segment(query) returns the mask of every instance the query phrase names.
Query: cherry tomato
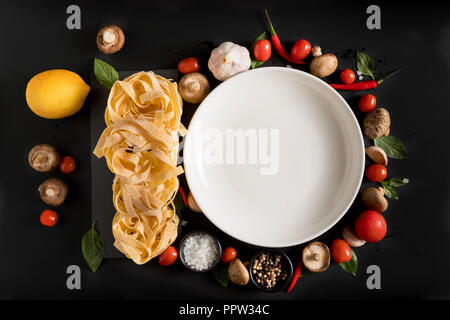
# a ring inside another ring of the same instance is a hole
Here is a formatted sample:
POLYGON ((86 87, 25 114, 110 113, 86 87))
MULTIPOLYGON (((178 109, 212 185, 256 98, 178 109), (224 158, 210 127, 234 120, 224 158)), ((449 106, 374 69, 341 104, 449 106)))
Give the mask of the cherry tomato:
POLYGON ((255 58, 259 61, 264 62, 268 60, 270 58, 271 54, 271 44, 269 40, 265 39, 261 39, 256 42, 253 49, 253 53, 255 58))
POLYGON ((41 224, 49 227, 53 227, 57 223, 58 219, 58 215, 55 211, 47 209, 42 212, 40 216, 40 220, 41 224))
POLYGON ((185 74, 196 72, 198 72, 200 68, 199 63, 197 58, 193 57, 187 57, 189 58, 182 59, 178 64, 178 71, 179 69, 180 73, 185 74))
POLYGON ((344 69, 340 74, 340 78, 343 83, 346 84, 350 84, 354 82, 356 77, 355 78, 355 73, 350 69, 344 69))
POLYGON ((59 167, 60 167, 60 171, 66 174, 68 174, 74 171, 76 166, 76 164, 74 158, 70 156, 66 156, 62 158, 59 167))
POLYGON ((236 250, 232 247, 228 247, 224 249, 222 255, 222 262, 227 263, 229 263, 232 262, 235 258, 236 260, 237 254, 236 250))
POLYGON ((352 257, 352 252, 349 245, 348 244, 345 240, 339 239, 335 239, 332 243, 331 247, 331 251, 333 259, 336 263, 341 263, 350 261, 352 257))
POLYGON ((380 164, 373 164, 366 168, 366 177, 369 181, 376 182, 380 182, 384 180, 387 176, 387 171, 386 167, 380 164))
POLYGON ((387 230, 387 226, 386 222, 384 218, 381 214, 376 211, 368 210, 361 213, 357 218, 355 222, 355 231, 358 237, 368 242, 377 242, 381 240, 385 237, 387 230))
POLYGON ((291 51, 291 57, 297 60, 302 60, 306 58, 309 54, 311 50, 311 45, 308 41, 304 39, 300 39, 292 46, 291 51))
POLYGON ((358 104, 360 111, 365 112, 369 112, 373 110, 375 108, 376 104, 376 97, 370 94, 366 94, 362 96, 359 101, 358 104))
POLYGON ((158 256, 158 260, 159 264, 163 266, 167 266, 171 265, 176 262, 176 261, 178 257, 178 251, 174 246, 170 246, 165 250, 158 256))

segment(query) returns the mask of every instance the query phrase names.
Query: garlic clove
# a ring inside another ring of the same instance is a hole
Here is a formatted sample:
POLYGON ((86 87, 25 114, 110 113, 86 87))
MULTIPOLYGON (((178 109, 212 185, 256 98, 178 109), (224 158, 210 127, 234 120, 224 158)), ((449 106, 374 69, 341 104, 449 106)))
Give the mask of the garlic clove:
POLYGON ((343 237, 346 242, 352 247, 359 247, 363 246, 366 242, 365 240, 359 238, 354 232, 350 226, 348 226, 343 229, 343 237))

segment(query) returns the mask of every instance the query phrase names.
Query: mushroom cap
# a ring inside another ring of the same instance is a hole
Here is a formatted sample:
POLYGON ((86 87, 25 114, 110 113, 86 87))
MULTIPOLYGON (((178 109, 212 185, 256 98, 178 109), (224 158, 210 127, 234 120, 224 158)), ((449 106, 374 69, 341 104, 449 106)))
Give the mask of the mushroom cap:
POLYGON ((112 54, 122 49, 124 44, 125 38, 124 34, 121 28, 115 25, 109 25, 100 29, 97 35, 96 41, 99 49, 102 53, 108 54, 112 54))
POLYGON ((389 135, 388 130, 391 124, 389 112, 384 108, 376 108, 368 113, 365 118, 363 123, 364 131, 366 135, 369 139, 376 139, 386 135, 386 133, 389 135))
POLYGON ((302 256, 302 260, 304 265, 309 271, 314 272, 322 272, 328 269, 330 262, 330 251, 328 247, 323 242, 314 241, 309 244, 303 249, 302 256))
POLYGON ((373 162, 387 166, 388 162, 388 158, 386 152, 381 148, 377 146, 370 146, 365 149, 366 154, 373 162))
POLYGON ((191 73, 184 75, 181 79, 179 83, 179 91, 183 99, 188 102, 194 104, 199 103, 208 95, 210 91, 210 87, 209 82, 205 76, 200 73, 196 72, 195 73, 191 73))
POLYGON ((227 272, 229 278, 231 282, 235 284, 235 285, 244 286, 248 284, 250 277, 249 273, 247 269, 240 259, 234 259, 229 265, 227 272))
POLYGON ((364 205, 369 209, 374 210, 381 213, 382 212, 386 211, 388 208, 388 202, 386 198, 384 196, 384 189, 380 187, 379 188, 369 187, 365 189, 364 189, 361 194, 361 198, 364 205))
POLYGON ((39 191, 41 199, 47 204, 53 206, 57 206, 61 205, 65 201, 68 191, 68 186, 63 180, 55 178, 51 178, 44 181, 39 187, 39 191))
POLYGON ((60 160, 60 156, 57 150, 54 146, 47 144, 41 144, 33 147, 30 151, 28 155, 28 161, 30 166, 34 169, 40 172, 48 172, 53 170, 57 168, 59 164, 60 160))
POLYGON ((188 197, 188 206, 192 211, 197 212, 202 212, 198 205, 197 204, 191 193, 192 192, 189 192, 188 197))
POLYGON ((351 226, 348 226, 343 229, 343 233, 342 234, 345 241, 352 247, 359 247, 363 246, 366 242, 365 240, 359 238, 355 233, 351 226))
POLYGON ((314 57, 310 64, 310 72, 315 76, 320 78, 324 78, 327 77, 333 73, 334 73, 338 66, 338 61, 337 57, 333 54, 327 53, 329 54, 324 54, 318 55, 314 57))

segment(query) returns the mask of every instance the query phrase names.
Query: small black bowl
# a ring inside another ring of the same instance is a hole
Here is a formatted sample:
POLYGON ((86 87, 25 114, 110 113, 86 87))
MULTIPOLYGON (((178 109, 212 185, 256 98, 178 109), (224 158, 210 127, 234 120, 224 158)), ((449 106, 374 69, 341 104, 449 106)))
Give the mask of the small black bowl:
POLYGON ((179 249, 179 253, 180 259, 182 263, 185 267, 191 271, 198 272, 206 272, 210 271, 216 267, 221 260, 222 253, 222 249, 219 241, 215 236, 208 232, 200 230, 190 232, 184 236, 180 242, 179 249), (214 241, 217 246, 218 251, 216 260, 212 265, 210 268, 203 270, 198 270, 191 267, 187 264, 185 259, 184 252, 184 247, 186 239, 187 239, 192 236, 197 234, 201 234, 210 236, 214 241))
POLYGON ((254 285, 259 289, 263 291, 272 293, 281 291, 285 289, 290 283, 293 275, 293 267, 292 263, 290 259, 283 251, 275 249, 268 249, 260 252, 254 255, 250 261, 249 266, 250 277, 254 285), (282 270, 287 270, 287 276, 285 280, 281 283, 277 283, 275 287, 268 289, 258 284, 255 276, 253 272, 253 267, 256 259, 263 254, 280 255, 281 257, 281 264, 282 270))

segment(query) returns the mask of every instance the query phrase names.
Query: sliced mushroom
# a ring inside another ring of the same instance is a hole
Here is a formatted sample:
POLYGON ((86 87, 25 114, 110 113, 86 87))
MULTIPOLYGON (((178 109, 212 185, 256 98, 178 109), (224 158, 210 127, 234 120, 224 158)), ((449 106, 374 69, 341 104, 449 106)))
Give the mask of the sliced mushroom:
POLYGON ((203 75, 197 72, 193 73, 189 73, 182 77, 179 83, 179 91, 183 99, 188 102, 194 104, 199 103, 207 96, 210 91, 210 86, 207 78, 203 75))
POLYGON ((376 139, 389 134, 391 121, 390 120, 390 116, 388 111, 384 108, 375 108, 373 111, 369 112, 366 116, 363 124, 364 128, 364 132, 369 139, 376 139))
POLYGON ((47 204, 53 206, 58 206, 64 203, 68 192, 68 187, 66 183, 60 179, 55 178, 51 178, 44 181, 39 187, 40 196, 43 201, 47 204))
POLYGON ((48 172, 53 170, 57 168, 59 164, 60 160, 60 156, 57 150, 54 146, 46 144, 41 144, 33 147, 30 151, 28 155, 28 161, 31 167, 36 170, 40 172, 48 172))
POLYGON ((363 246, 366 242, 365 240, 361 239, 358 237, 350 226, 348 226, 343 229, 343 237, 346 242, 352 247, 359 247, 363 246))
POLYGON ((99 49, 102 53, 108 54, 112 54, 122 49, 125 39, 124 33, 120 27, 113 25, 109 25, 100 29, 97 35, 96 41, 99 49))
POLYGON ((302 260, 304 265, 309 271, 314 272, 322 272, 328 269, 330 264, 330 252, 328 247, 322 242, 314 241, 306 246, 303 250, 302 255, 302 260))
POLYGON ((197 204, 191 193, 189 191, 188 198, 188 206, 192 211, 197 212, 202 212, 198 205, 197 204))
POLYGON ((377 146, 370 146, 365 149, 366 154, 373 162, 387 166, 388 162, 388 158, 386 152, 381 148, 377 146))
POLYGON ((386 198, 384 196, 384 189, 381 187, 376 188, 372 187, 370 187, 363 190, 361 196, 362 201, 365 206, 369 209, 371 209, 381 213, 382 212, 386 211, 388 208, 388 202, 386 198))

